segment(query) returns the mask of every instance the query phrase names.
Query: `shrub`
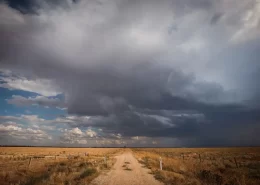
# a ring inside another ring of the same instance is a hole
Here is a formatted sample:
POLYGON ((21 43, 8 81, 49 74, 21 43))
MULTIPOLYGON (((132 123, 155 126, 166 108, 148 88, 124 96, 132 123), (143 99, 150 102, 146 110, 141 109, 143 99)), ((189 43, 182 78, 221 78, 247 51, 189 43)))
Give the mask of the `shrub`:
POLYGON ((223 177, 218 174, 212 173, 211 171, 207 170, 204 170, 200 171, 198 175, 200 179, 204 182, 208 184, 212 184, 221 185, 223 181, 223 177))
POLYGON ((83 162, 79 164, 79 167, 83 167, 86 166, 86 163, 83 162))
POLYGON ((79 178, 81 179, 92 175, 96 173, 98 171, 94 168, 88 168, 80 174, 79 178))
POLYGON ((62 162, 58 165, 62 166, 66 166, 67 165, 63 162, 62 162))

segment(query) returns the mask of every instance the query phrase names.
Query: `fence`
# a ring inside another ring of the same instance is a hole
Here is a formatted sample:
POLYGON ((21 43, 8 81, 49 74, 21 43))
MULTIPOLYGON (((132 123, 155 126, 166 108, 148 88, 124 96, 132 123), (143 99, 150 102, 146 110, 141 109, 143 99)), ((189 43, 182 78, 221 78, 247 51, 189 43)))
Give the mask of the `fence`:
MULTIPOLYGON (((235 156, 217 156, 219 157, 213 156, 204 156, 200 154, 196 154, 196 157, 195 155, 191 157, 190 155, 180 154, 182 155, 176 155, 173 157, 166 157, 164 158, 169 158, 181 160, 184 162, 187 162, 191 160, 196 161, 199 163, 202 163, 206 161, 212 161, 210 162, 218 161, 222 161, 223 165, 226 162, 230 162, 234 164, 236 168, 242 167, 244 161, 240 159, 252 159, 252 157, 248 156, 246 157, 242 155, 234 157, 235 156), (240 161, 238 160, 239 158, 240 160, 240 161)), ((163 160, 161 156, 159 158, 159 169, 162 170, 163 170, 163 160)), ((148 157, 147 160, 148 162, 148 157)))

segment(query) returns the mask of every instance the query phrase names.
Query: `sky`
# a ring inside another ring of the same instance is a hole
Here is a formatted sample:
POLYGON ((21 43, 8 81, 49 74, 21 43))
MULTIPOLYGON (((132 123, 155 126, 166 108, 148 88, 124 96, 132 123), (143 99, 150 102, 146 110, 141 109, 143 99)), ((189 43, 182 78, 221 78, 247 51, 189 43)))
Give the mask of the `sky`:
POLYGON ((135 146, 140 147, 195 147, 218 146, 260 146, 260 138, 260 0, 102 0, 0 0, 0 145, 107 147, 135 146))

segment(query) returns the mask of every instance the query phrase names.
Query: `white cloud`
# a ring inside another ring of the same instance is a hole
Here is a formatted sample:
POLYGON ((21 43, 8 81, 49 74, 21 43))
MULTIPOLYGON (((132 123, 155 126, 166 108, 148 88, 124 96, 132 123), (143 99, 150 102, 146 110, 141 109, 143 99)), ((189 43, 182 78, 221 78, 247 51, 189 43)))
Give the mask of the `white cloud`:
MULTIPOLYGON (((160 143, 156 140, 153 139, 156 139, 152 137, 140 136, 135 136, 130 138, 130 142, 128 143, 131 143, 135 145, 147 145, 145 144, 150 145, 156 145, 160 143)), ((159 137, 158 139, 160 139, 159 137)))
POLYGON ((155 115, 145 115, 147 116, 155 119, 160 122, 164 125, 169 127, 173 127, 176 125, 172 124, 172 123, 171 119, 163 116, 155 115))
POLYGON ((60 90, 53 82, 53 81, 45 79, 40 79, 30 80, 24 77, 12 76, 0 76, 0 87, 6 88, 10 90, 20 90, 32 92, 37 93, 44 96, 55 96, 62 93, 61 92, 60 90))
POLYGON ((127 144, 127 142, 123 140, 114 140, 114 143, 118 145, 123 144, 127 144))
POLYGON ((77 128, 73 128, 73 129, 68 131, 67 133, 74 135, 82 135, 83 133, 80 129, 76 127, 77 128))
POLYGON ((135 136, 130 138, 133 140, 145 140, 150 139, 148 137, 144 136, 135 136))
POLYGON ((28 98, 20 96, 21 95, 13 95, 11 99, 7 99, 7 101, 10 105, 11 104, 19 106, 28 106, 35 105, 47 107, 53 107, 61 109, 66 109, 64 102, 57 98, 49 98, 44 96, 28 97, 28 98))
POLYGON ((14 123, 12 124, 17 125, 20 127, 26 127, 22 125, 24 124, 28 127, 40 130, 49 131, 53 131, 58 128, 56 127, 62 126, 62 124, 57 124, 55 120, 47 120, 43 118, 41 118, 37 115, 22 115, 18 116, 0 116, 0 123, 5 123, 6 125, 10 125, 10 123, 14 123))
POLYGON ((2 132, 15 131, 19 131, 23 129, 21 128, 16 126, 10 125, 6 126, 2 125, 0 125, 0 132, 4 133, 2 132))
POLYGON ((21 116, 0 116, 0 122, 11 121, 15 122, 16 121, 21 121, 22 117, 21 119, 21 116))
POLYGON ((83 139, 84 140, 80 139, 82 140, 77 140, 76 143, 80 144, 85 145, 89 142, 88 141, 83 139))
POLYGON ((31 126, 36 129, 40 129, 46 131, 55 131, 57 129, 56 126, 46 125, 39 125, 35 124, 31 126))
POLYGON ((20 119, 23 119, 31 123, 38 123, 43 122, 46 120, 42 118, 38 118, 40 117, 37 115, 22 115, 21 114, 20 119))
POLYGON ((111 134, 111 136, 115 138, 120 139, 122 138, 122 136, 119 132, 118 134, 111 134))
POLYGON ((130 138, 133 140, 139 140, 139 136, 135 136, 130 138))
POLYGON ((174 125, 169 117, 167 117, 159 115, 144 114, 142 113, 135 112, 136 114, 140 116, 140 117, 144 122, 144 123, 149 125, 149 119, 153 119, 157 121, 159 121, 157 122, 166 127, 172 128, 170 127, 175 127, 175 123, 174 125))
POLYGON ((91 129, 87 129, 86 131, 86 135, 90 137, 96 137, 97 135, 97 133, 91 129))
POLYGON ((22 115, 18 116, 0 116, 0 121, 5 120, 17 122, 15 121, 24 121, 28 123, 40 123, 46 121, 45 119, 41 118, 37 115, 22 115))
POLYGON ((60 137, 60 141, 61 143, 74 144, 87 144, 88 142, 88 140, 92 140, 93 138, 97 138, 98 136, 98 134, 92 130, 91 129, 87 129, 86 132, 84 132, 80 129, 77 126, 76 128, 70 129, 66 129, 63 131, 63 135, 60 137))
POLYGON ((9 137, 7 136, 20 140, 32 141, 37 143, 38 142, 45 142, 45 140, 50 140, 53 138, 45 132, 41 130, 37 129, 25 128, 13 125, 0 125, 0 132, 2 137, 9 137))
POLYGON ((113 140, 107 139, 106 139, 102 138, 104 139, 99 139, 94 142, 98 145, 109 145, 113 144, 113 140))

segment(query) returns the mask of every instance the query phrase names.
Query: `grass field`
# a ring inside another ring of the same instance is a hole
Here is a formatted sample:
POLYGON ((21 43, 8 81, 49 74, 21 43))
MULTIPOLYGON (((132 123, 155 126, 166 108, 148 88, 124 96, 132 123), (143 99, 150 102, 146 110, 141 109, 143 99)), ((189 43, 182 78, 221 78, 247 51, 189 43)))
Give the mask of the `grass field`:
POLYGON ((0 150, 0 185, 49 185, 53 184, 62 185, 74 185, 87 184, 100 174, 100 172, 111 168, 115 161, 114 156, 125 151, 132 151, 134 155, 143 166, 150 169, 155 178, 163 182, 167 185, 260 185, 260 148, 167 148, 137 148, 129 149, 107 148, 52 148, 30 147, 2 147, 0 150), (162 158, 162 170, 160 170, 159 158, 162 158))
POLYGON ((0 150, 0 185, 46 185, 50 184, 65 185, 84 184, 90 181, 98 175, 100 171, 109 169, 114 163, 113 155, 121 149, 111 148, 57 148, 25 147, 2 147, 0 150))
POLYGON ((260 148, 151 148, 147 149, 141 148, 139 149, 133 149, 136 158, 145 166, 151 169, 152 172, 157 179, 168 185, 234 185, 260 185, 260 148), (163 170, 160 170, 159 158, 161 157, 163 170))

